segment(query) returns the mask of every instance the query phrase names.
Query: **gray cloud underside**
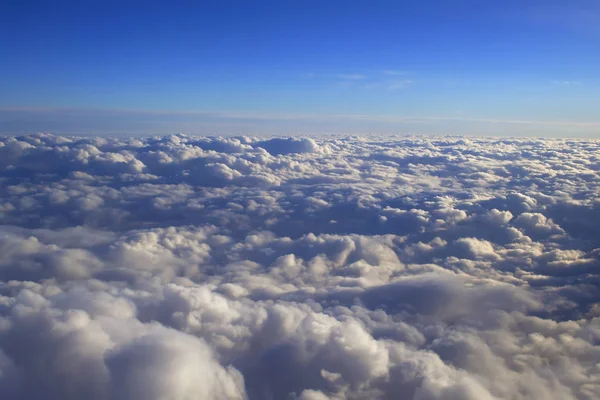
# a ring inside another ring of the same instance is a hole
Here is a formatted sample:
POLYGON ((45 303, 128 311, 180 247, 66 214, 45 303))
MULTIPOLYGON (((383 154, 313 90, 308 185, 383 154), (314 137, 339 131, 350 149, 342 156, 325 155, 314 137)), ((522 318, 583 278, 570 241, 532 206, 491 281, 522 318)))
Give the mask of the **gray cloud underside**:
POLYGON ((346 138, 337 140, 228 138, 199 138, 182 135, 139 139, 81 138, 41 135, 0 139, 0 396, 4 399, 380 399, 449 400, 600 399, 600 201, 600 141, 437 138, 346 138))

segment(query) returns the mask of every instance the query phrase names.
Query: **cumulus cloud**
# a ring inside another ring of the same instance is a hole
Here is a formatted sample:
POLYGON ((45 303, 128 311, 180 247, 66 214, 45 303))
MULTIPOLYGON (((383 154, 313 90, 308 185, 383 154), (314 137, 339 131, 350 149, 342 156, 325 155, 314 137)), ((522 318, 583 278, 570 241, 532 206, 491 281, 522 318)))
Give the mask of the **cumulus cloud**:
POLYGON ((281 138, 168 136, 147 138, 90 138, 35 135, 0 138, 0 394, 5 399, 398 399, 428 400, 535 399, 596 399, 600 397, 600 243, 597 228, 600 142, 589 141, 413 137, 281 138))

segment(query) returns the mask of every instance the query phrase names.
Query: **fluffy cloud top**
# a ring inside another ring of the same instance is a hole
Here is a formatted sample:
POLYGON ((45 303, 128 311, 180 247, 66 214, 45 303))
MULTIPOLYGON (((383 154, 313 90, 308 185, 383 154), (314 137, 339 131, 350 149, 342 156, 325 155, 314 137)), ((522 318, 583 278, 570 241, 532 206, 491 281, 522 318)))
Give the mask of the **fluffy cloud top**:
POLYGON ((378 399, 451 400, 600 399, 600 237, 597 222, 600 218, 600 143, 592 141, 391 137, 387 138, 273 139, 170 136, 139 139, 36 136, 0 138, 0 397, 7 399, 378 399))

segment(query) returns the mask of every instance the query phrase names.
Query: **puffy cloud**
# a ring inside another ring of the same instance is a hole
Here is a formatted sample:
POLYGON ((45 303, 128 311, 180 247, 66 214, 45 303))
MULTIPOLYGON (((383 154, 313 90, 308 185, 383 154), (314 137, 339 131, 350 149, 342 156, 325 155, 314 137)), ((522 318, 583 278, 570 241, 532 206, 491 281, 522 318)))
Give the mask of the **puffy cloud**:
POLYGON ((0 138, 0 397, 10 399, 356 399, 595 399, 600 397, 600 296, 598 227, 599 142, 589 141, 412 137, 370 138, 202 138, 183 135, 146 138, 83 138, 38 135, 0 138))
POLYGON ((269 140, 258 142, 255 145, 264 149, 272 155, 282 155, 298 153, 314 153, 327 152, 327 146, 319 146, 313 139, 307 138, 299 139, 289 138, 285 139, 279 138, 274 138, 269 140))
POLYGON ((109 372, 111 398, 120 399, 188 399, 192 398, 213 399, 246 399, 242 375, 232 367, 224 368, 214 358, 211 350, 203 341, 192 336, 168 330, 159 329, 158 331, 139 337, 132 342, 116 348, 105 355, 104 362, 109 372))

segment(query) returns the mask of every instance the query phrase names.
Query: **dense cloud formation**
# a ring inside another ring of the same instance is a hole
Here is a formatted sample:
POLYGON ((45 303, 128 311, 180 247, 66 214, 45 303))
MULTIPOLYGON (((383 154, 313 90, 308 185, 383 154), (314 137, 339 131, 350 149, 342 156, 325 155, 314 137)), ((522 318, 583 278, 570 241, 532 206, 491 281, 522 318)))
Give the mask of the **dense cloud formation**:
POLYGON ((434 138, 364 138, 314 139, 196 138, 183 135, 136 139, 78 138, 37 135, 0 139, 0 393, 2 399, 303 399, 526 400, 600 399, 600 141, 434 138))

